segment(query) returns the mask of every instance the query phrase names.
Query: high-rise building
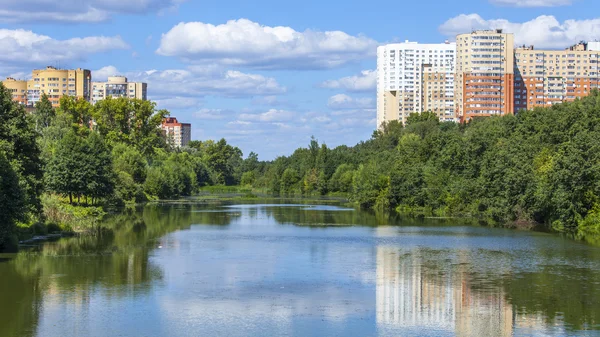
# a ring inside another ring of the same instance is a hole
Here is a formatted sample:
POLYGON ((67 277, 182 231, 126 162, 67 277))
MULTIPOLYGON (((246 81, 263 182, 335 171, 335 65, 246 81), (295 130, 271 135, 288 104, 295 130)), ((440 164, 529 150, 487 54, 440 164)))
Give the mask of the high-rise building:
POLYGON ((182 147, 187 146, 191 139, 191 124, 187 123, 182 123, 178 122, 177 118, 173 117, 168 117, 163 120, 161 127, 166 138, 168 143, 172 146, 177 147, 182 147))
POLYGON ((11 92, 13 101, 23 105, 27 105, 27 80, 17 80, 7 76, 6 80, 2 81, 3 85, 11 92))
POLYGON ((129 82, 127 78, 123 76, 109 76, 107 82, 92 82, 92 103, 95 103, 109 96, 116 98, 119 97, 134 98, 143 100, 147 100, 147 84, 139 82, 129 82))
POLYGON ((33 106, 45 93, 54 107, 58 107, 60 98, 65 95, 72 96, 77 98, 81 98, 90 101, 91 77, 91 71, 79 68, 72 70, 59 69, 49 66, 44 69, 32 71, 32 79, 27 82, 27 106, 33 106))
POLYGON ((592 89, 598 88, 599 80, 600 42, 585 43, 581 42, 564 50, 535 50, 533 46, 525 46, 515 49, 515 84, 514 89, 515 111, 537 107, 549 106, 587 96, 592 89))
POLYGON ((454 103, 455 44, 448 42, 440 44, 422 44, 407 41, 403 43, 390 44, 378 47, 377 52, 377 127, 380 128, 383 123, 394 120, 398 120, 405 123, 408 116, 412 113, 419 113, 425 111, 431 111, 437 113, 441 120, 455 120, 454 103))
POLYGON ((456 69, 454 98, 457 117, 466 122, 473 117, 510 114, 514 113, 513 89, 514 83, 514 35, 505 33, 501 30, 478 30, 471 33, 458 35, 456 41, 456 69))

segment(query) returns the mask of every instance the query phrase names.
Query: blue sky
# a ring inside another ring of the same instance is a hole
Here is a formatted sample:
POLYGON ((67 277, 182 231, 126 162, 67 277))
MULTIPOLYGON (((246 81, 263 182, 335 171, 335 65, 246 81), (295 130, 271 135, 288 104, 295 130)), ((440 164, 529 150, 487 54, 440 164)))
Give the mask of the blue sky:
POLYGON ((517 43, 533 44, 539 48, 563 48, 577 41, 600 39, 600 3, 596 0, 486 0, 448 1, 432 0, 410 1, 296 1, 100 0, 0 0, 0 76, 29 77, 31 69, 52 65, 65 68, 76 67, 91 69, 94 80, 102 80, 113 74, 125 75, 132 80, 148 82, 149 97, 181 121, 192 123, 192 138, 200 140, 224 138, 242 149, 246 156, 252 150, 265 160, 292 153, 294 149, 308 144, 312 135, 331 147, 343 144, 352 145, 369 138, 375 127, 375 54, 377 45, 406 39, 427 43, 443 42, 459 33, 481 28, 502 28, 515 34, 517 43))

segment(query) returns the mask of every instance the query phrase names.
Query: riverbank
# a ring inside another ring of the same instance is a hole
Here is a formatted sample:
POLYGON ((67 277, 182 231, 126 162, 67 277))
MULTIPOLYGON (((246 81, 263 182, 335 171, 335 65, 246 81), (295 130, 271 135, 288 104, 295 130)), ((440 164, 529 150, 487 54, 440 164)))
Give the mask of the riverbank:
MULTIPOLYGON (((226 203, 252 203, 273 204, 282 202, 296 204, 332 204, 359 209, 359 205, 346 197, 338 195, 332 196, 270 196, 265 191, 235 186, 213 186, 202 190, 196 195, 185 198, 169 200, 154 200, 124 208, 118 208, 106 209, 102 206, 72 205, 58 196, 46 195, 42 198, 46 222, 42 224, 38 223, 28 226, 19 227, 17 233, 19 246, 34 245, 41 242, 77 235, 90 236, 96 235, 103 230, 103 222, 107 216, 112 216, 126 213, 130 210, 146 206, 175 204, 190 205, 214 205, 226 203)), ((380 225, 385 225, 394 218, 401 217, 407 219, 430 219, 448 221, 456 220, 476 226, 499 227, 518 230, 548 232, 597 245, 599 241, 592 236, 580 235, 573 233, 561 233, 554 231, 548 226, 530 221, 514 221, 506 223, 496 223, 487 218, 482 214, 465 216, 464 214, 453 216, 446 213, 434 212, 430 209, 422 209, 399 207, 394 210, 367 210, 376 216, 380 225)))

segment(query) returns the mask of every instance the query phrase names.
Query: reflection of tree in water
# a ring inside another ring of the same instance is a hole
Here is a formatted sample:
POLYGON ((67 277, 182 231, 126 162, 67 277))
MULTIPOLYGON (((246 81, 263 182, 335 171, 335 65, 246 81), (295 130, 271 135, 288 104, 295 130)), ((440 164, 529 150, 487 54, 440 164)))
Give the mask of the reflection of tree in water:
POLYGON ((173 231, 189 229, 190 225, 197 224, 228 225, 236 215, 215 217, 204 213, 194 213, 198 206, 188 205, 173 205, 163 206, 155 205, 142 208, 109 217, 103 222, 96 236, 84 236, 65 239, 45 244, 34 250, 21 252, 13 260, 0 262, 0 336, 21 336, 34 335, 44 294, 69 293, 69 301, 80 303, 80 308, 84 309, 90 304, 88 300, 92 293, 101 290, 104 296, 111 298, 142 294, 150 290, 152 282, 162 279, 162 271, 150 262, 149 257, 151 250, 157 246, 156 240, 173 231))
POLYGON ((519 314, 542 314, 545 318, 546 323, 550 324, 560 318, 570 329, 579 330, 600 329, 600 286, 597 282, 600 278, 600 271, 587 268, 581 268, 565 265, 558 266, 545 266, 542 270, 529 273, 522 273, 517 277, 506 280, 506 289, 519 314))
POLYGON ((0 336, 21 336, 26 337, 35 335, 40 312, 41 288, 36 277, 22 275, 15 270, 15 266, 9 262, 0 262, 0 336))
POLYGON ((354 210, 314 210, 301 206, 296 207, 266 207, 265 212, 281 224, 293 224, 301 226, 316 227, 351 226, 368 226, 372 227, 383 226, 418 226, 433 225, 456 224, 456 220, 442 219, 424 219, 409 217, 403 217, 397 213, 354 210))

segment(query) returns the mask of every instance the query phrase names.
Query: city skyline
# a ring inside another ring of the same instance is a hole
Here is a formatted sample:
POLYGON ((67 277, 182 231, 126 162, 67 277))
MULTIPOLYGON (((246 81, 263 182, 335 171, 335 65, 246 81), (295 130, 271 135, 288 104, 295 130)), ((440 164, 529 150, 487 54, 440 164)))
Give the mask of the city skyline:
POLYGON ((290 153, 299 146, 307 146, 312 135, 331 147, 343 144, 353 145, 370 137, 376 123, 376 46, 407 40, 429 43, 455 42, 455 35, 477 29, 502 29, 515 35, 515 44, 535 45, 536 49, 563 49, 581 40, 592 41, 599 37, 600 19, 592 13, 600 6, 593 1, 544 0, 526 1, 505 0, 466 2, 461 6, 436 2, 409 4, 402 12, 386 11, 372 4, 347 4, 344 17, 338 17, 336 5, 310 2, 282 5, 267 1, 253 4, 169 0, 101 2, 91 0, 41 6, 39 0, 8 2, 0 18, 0 45, 8 51, 0 61, 0 77, 26 78, 31 69, 51 65, 63 68, 83 68, 92 70, 93 81, 106 81, 111 75, 123 75, 133 82, 148 82, 148 97, 180 119, 192 123, 192 139, 226 139, 243 150, 246 156, 252 150, 266 160, 290 153))

